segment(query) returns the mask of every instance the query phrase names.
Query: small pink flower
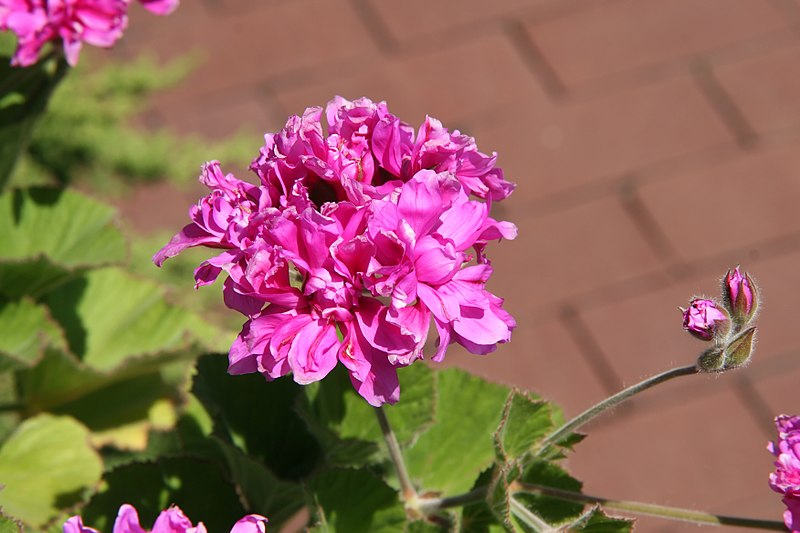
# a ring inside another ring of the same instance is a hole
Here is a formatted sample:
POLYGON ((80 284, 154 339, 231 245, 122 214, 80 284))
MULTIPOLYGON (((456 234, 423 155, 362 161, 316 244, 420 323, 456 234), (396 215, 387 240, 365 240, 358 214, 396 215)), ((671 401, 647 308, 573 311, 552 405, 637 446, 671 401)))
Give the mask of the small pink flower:
MULTIPOLYGON (((157 518, 153 527, 149 532, 141 527, 137 511, 132 505, 123 504, 120 508, 111 533, 208 533, 201 521, 195 527, 177 506, 173 506, 161 512, 157 518)), ((230 533, 265 533, 268 520, 259 514, 248 515, 237 521, 230 533)), ((67 520, 63 527, 63 533, 99 533, 97 530, 84 526, 80 516, 74 516, 67 520)))
POLYGON ((729 319, 725 313, 713 300, 705 299, 695 299, 690 302, 689 308, 683 311, 684 318, 683 323, 683 327, 691 334, 705 341, 711 340, 720 327, 726 323, 729 319))
POLYGON ((788 507, 783 516, 787 528, 794 533, 800 532, 800 417, 794 416, 781 415, 774 419, 780 436, 777 444, 772 442, 768 444, 768 449, 777 459, 775 463, 776 470, 769 476, 769 484, 773 491, 784 494, 783 503, 788 507))
POLYGON ((733 270, 728 272, 725 277, 723 286, 723 290, 733 318, 740 324, 748 323, 755 315, 757 308, 757 291, 753 282, 747 273, 742 274, 738 266, 733 270))
MULTIPOLYGON (((14 32, 17 36, 18 46, 12 61, 12 65, 25 67, 34 64, 38 59, 41 50, 46 43, 53 41, 61 41, 67 61, 72 66, 77 64, 81 48, 83 43, 106 48, 110 47, 120 38, 128 23, 127 13, 131 0, 0 0, 0 31, 7 30, 14 32)), ((179 0, 140 0, 148 10, 157 14, 169 14, 178 4, 179 0)))

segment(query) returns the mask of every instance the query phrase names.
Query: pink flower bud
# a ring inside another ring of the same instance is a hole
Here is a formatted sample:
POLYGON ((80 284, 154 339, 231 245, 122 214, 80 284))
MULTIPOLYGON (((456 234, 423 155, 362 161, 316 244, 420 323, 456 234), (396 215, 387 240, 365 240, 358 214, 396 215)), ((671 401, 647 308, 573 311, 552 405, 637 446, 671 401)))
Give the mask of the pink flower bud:
POLYGON ((684 315, 683 326, 690 333, 698 338, 707 341, 712 339, 716 333, 725 330, 729 319, 726 312, 718 306, 713 300, 705 299, 693 299, 688 309, 682 310, 684 315))
POLYGON ((758 304, 757 290, 755 285, 750 277, 747 273, 742 274, 738 266, 731 271, 729 270, 724 279, 723 290, 726 302, 731 312, 732 317, 739 326, 748 323, 754 316, 756 312, 758 304))

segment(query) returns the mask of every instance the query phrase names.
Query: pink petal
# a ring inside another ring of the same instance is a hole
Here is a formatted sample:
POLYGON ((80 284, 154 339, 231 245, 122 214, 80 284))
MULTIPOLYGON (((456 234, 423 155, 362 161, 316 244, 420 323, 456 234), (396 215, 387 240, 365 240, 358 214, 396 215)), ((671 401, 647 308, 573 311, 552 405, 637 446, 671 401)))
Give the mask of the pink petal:
POLYGON ((335 367, 337 360, 337 354, 341 345, 336 332, 336 328, 325 320, 309 321, 295 336, 288 354, 288 361, 294 375, 295 382, 305 385, 322 379, 335 367))
POLYGON ((344 325, 345 337, 338 358, 349 371, 352 383, 357 392, 372 405, 378 407, 386 403, 396 403, 399 399, 399 383, 396 368, 388 362, 387 354, 375 348, 365 339, 358 325, 352 322, 344 325))
POLYGON ((135 508, 128 504, 123 504, 120 508, 113 527, 113 533, 148 533, 140 526, 138 514, 135 508))
POLYGON ((174 11, 179 6, 179 0, 139 0, 145 8, 151 12, 158 15, 167 15, 174 11))
POLYGON ((268 523, 268 519, 262 515, 252 514, 244 517, 237 521, 229 533, 266 533, 266 524, 268 523))
POLYGON ((96 529, 90 528, 83 525, 82 520, 80 516, 75 516, 70 518, 64 523, 63 528, 63 533, 99 533, 96 529))

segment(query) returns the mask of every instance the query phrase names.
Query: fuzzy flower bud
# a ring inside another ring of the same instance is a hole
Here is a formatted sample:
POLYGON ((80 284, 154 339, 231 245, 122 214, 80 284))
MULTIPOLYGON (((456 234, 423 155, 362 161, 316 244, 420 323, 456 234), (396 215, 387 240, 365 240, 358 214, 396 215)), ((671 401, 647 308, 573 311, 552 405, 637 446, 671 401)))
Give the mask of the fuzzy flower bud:
POLYGON ((757 312, 758 304, 758 292, 756 286, 753 281, 747 273, 742 274, 738 266, 734 270, 729 270, 724 279, 723 286, 723 291, 726 305, 730 309, 731 315, 735 323, 740 326, 746 324, 751 321, 757 312))
POLYGON ((718 334, 726 334, 729 327, 729 318, 725 310, 717 305, 713 300, 697 298, 691 301, 688 309, 681 309, 684 315, 683 326, 689 333, 702 340, 707 341, 711 340, 718 334))

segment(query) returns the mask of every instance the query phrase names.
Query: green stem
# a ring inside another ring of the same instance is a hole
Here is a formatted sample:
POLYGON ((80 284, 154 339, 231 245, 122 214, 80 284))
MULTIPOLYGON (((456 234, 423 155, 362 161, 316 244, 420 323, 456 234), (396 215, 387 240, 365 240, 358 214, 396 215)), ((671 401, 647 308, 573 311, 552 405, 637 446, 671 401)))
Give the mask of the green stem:
POLYGON ((611 396, 591 407, 564 424, 542 440, 536 455, 541 456, 552 446, 557 444, 581 427, 608 409, 614 407, 635 395, 656 385, 677 377, 696 374, 701 372, 695 365, 674 368, 646 379, 611 396))
POLYGON ((548 524, 534 513, 529 510, 521 503, 512 496, 509 499, 509 504, 511 512, 521 521, 538 533, 556 533, 557 530, 548 524))
POLYGON ((395 467, 401 487, 402 496, 404 501, 416 506, 418 498, 405 465, 400 446, 382 407, 376 407, 375 410, 383 437, 387 445, 390 457, 395 467))
POLYGON ((526 492, 539 494, 573 502, 589 504, 599 504, 609 509, 679 521, 687 522, 699 525, 708 525, 719 526, 724 525, 778 531, 787 531, 783 522, 718 515, 703 512, 631 501, 612 500, 578 493, 531 483, 515 482, 510 489, 520 492, 526 492))

